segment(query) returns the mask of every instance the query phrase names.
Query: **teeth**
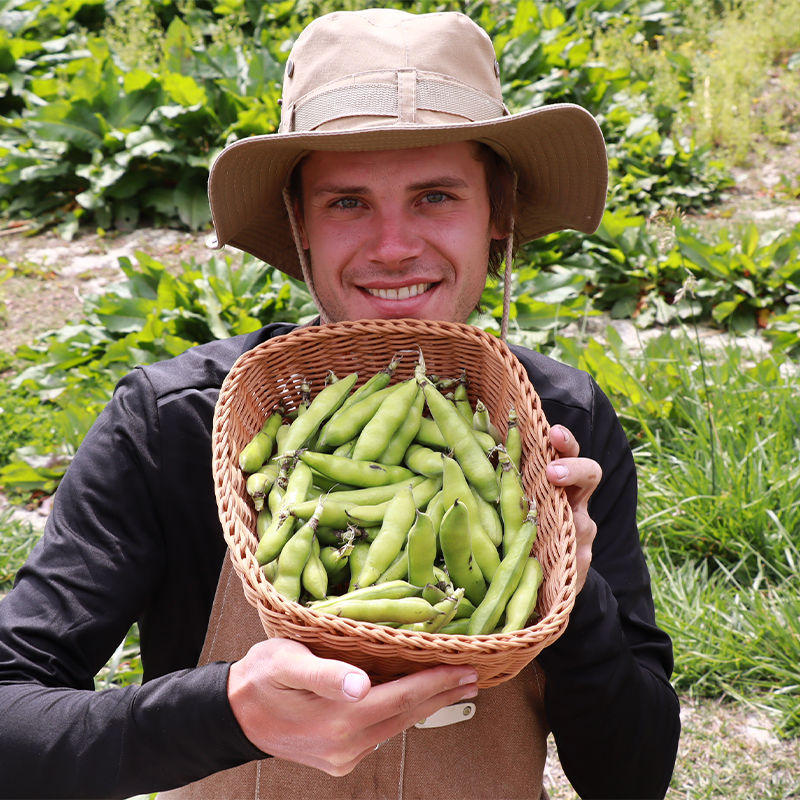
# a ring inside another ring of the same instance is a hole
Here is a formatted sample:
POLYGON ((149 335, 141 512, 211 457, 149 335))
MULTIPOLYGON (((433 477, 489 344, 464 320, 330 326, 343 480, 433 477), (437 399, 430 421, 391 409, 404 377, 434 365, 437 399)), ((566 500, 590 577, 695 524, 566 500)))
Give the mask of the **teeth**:
POLYGON ((374 296, 378 296, 382 299, 397 300, 402 300, 414 297, 428 290, 432 284, 428 283, 422 283, 414 285, 402 287, 399 289, 367 289, 368 293, 374 296))

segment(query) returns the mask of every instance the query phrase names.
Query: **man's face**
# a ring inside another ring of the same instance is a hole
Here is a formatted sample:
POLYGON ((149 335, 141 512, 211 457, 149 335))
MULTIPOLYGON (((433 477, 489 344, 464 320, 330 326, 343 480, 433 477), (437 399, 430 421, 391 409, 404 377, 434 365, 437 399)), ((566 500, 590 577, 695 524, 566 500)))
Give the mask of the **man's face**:
POLYGON ((412 149, 350 153, 313 151, 302 165, 303 208, 296 207, 303 245, 310 253, 312 277, 323 322, 377 318, 411 318, 465 322, 480 300, 486 279, 490 238, 501 238, 490 223, 490 210, 484 167, 467 142, 412 149))

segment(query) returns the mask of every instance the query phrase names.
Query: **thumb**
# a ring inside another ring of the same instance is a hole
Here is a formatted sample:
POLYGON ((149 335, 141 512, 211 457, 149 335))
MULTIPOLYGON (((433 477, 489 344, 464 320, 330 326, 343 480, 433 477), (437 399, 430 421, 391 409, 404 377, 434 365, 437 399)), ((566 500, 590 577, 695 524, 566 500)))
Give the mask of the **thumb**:
POLYGON ((291 650, 297 649, 290 657, 282 661, 283 673, 280 677, 282 683, 290 688, 308 691, 318 696, 337 701, 355 702, 364 698, 372 686, 367 674, 359 668, 342 661, 318 657, 298 642, 287 643, 291 650))

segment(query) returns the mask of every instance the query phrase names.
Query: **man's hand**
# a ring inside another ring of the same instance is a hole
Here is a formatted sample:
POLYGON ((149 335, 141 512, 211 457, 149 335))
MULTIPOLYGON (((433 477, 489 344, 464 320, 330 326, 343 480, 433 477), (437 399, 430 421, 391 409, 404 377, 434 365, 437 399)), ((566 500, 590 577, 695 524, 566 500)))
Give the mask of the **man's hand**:
POLYGON ((597 530, 596 524, 588 514, 588 501, 603 475, 600 465, 593 460, 579 457, 579 446, 571 432, 561 425, 554 425, 550 432, 550 442, 561 457, 552 461, 547 467, 546 476, 554 485, 565 487, 568 500, 572 509, 576 531, 577 593, 583 588, 592 558, 592 546, 597 530))
POLYGON ((477 695, 475 670, 468 666, 438 666, 373 688, 365 672, 344 662, 317 657, 299 642, 277 638, 255 644, 245 657, 231 666, 228 685, 228 696, 235 716, 245 734, 253 744, 268 754, 319 769, 335 777, 347 774, 380 743, 393 737, 441 708, 477 695))

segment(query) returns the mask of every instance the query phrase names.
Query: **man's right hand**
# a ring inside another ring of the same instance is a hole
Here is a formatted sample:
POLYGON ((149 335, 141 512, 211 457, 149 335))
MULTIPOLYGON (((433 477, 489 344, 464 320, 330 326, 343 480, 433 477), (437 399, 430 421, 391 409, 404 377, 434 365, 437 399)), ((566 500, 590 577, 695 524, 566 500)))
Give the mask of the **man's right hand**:
POLYGON ((319 658, 299 642, 277 638, 255 644, 243 659, 231 665, 228 683, 228 695, 234 715, 248 739, 265 753, 319 769, 333 776, 345 776, 380 743, 389 739, 446 706, 475 696, 477 675, 473 667, 442 665, 373 687, 365 671, 341 661, 319 658))

